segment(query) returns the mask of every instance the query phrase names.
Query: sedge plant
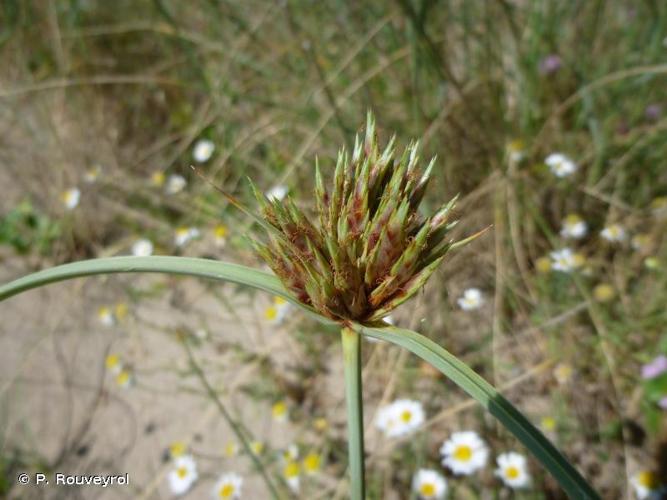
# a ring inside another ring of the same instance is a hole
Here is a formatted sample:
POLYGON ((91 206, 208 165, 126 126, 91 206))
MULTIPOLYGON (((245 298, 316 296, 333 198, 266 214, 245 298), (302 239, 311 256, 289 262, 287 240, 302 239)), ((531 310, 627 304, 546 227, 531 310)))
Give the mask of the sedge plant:
POLYGON ((477 237, 481 232, 459 241, 452 241, 449 234, 456 223, 452 218, 455 199, 446 203, 431 216, 423 216, 419 210, 434 164, 434 159, 421 171, 417 143, 412 143, 402 152, 397 152, 394 137, 383 150, 378 145, 373 117, 368 114, 364 140, 357 139, 351 154, 341 151, 338 156, 332 182, 329 189, 316 162, 315 169, 315 218, 305 213, 289 197, 284 200, 268 199, 254 188, 261 210, 257 216, 229 195, 223 193, 230 202, 252 216, 267 232, 267 240, 252 242, 257 252, 273 271, 274 275, 243 266, 214 260, 164 256, 104 258, 66 264, 32 274, 0 287, 0 301, 26 290, 62 280, 100 274, 134 272, 157 272, 187 275, 232 282, 266 291, 289 300, 322 322, 339 325, 341 332, 347 409, 350 497, 354 500, 365 498, 361 349, 361 335, 386 341, 407 349, 436 368, 474 398, 516 436, 553 476, 570 497, 578 499, 600 498, 576 469, 529 420, 493 387, 464 363, 435 342, 413 331, 390 326, 382 320, 390 312, 418 292, 450 252, 477 237))

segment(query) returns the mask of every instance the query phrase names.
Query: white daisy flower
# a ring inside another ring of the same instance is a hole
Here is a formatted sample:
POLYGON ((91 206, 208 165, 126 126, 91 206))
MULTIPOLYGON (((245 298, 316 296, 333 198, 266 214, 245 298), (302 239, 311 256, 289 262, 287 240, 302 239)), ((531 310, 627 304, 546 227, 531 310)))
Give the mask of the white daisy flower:
POLYGON ((568 273, 584 264, 584 257, 580 254, 574 253, 571 249, 566 247, 559 250, 554 251, 550 253, 551 260, 551 268, 554 270, 568 273))
POLYGON ((223 500, 233 500, 241 498, 241 490, 243 482, 243 478, 235 473, 225 473, 219 478, 214 487, 213 492, 213 498, 223 500))
POLYGON ((204 163, 208 161, 211 157, 215 149, 215 146, 213 142, 207 139, 200 139, 195 145, 193 149, 193 157, 196 162, 200 163, 204 163))
POLYGON ((283 452, 282 457, 286 463, 292 462, 296 461, 299 457, 299 450, 298 445, 293 443, 288 446, 283 452))
POLYGON ((544 416, 540 422, 540 426, 542 430, 546 433, 551 434, 556 430, 557 422, 555 418, 551 416, 544 416))
POLYGON ((522 161, 525 157, 525 145, 523 141, 519 139, 510 142, 507 146, 507 150, 509 157, 510 161, 516 163, 522 161))
POLYGON ((275 325, 280 325, 287 318, 288 314, 291 309, 291 304, 281 297, 275 296, 272 304, 266 308, 265 313, 265 318, 270 324, 275 325))
POLYGON ((102 167, 99 165, 94 165, 86 171, 83 177, 84 181, 89 184, 95 183, 101 174, 102 172, 102 167))
POLYGON ((626 233, 623 227, 617 224, 612 224, 605 227, 600 233, 603 238, 610 242, 622 242, 626 237, 626 233))
POLYGON ((570 364, 564 363, 560 363, 554 368, 553 373, 554 377, 560 385, 564 385, 568 383, 572 378, 574 373, 574 369, 570 364))
POLYGON ((394 407, 390 404, 380 407, 377 412, 375 422, 376 427, 386 434, 394 426, 395 421, 394 407))
POLYGON ((285 401, 278 401, 272 405, 272 418, 278 422, 283 423, 287 421, 288 417, 288 410, 287 405, 285 401))
POLYGON ((154 248, 153 244, 150 240, 146 239, 139 239, 133 244, 131 249, 132 255, 137 256, 141 256, 143 257, 152 255, 154 248))
POLYGON ((293 461, 289 461, 283 469, 283 473, 285 480, 290 488, 293 492, 298 493, 300 486, 300 467, 298 463, 293 461))
POLYGON ((644 233, 640 233, 632 237, 631 241, 631 245, 633 249, 641 252, 646 251, 650 248, 652 242, 651 235, 644 233))
POLYGON ((176 174, 172 174, 167 178, 165 186, 165 192, 170 195, 178 193, 184 189, 187 184, 186 180, 183 176, 176 174))
POLYGON ((424 421, 425 417, 423 408, 420 402, 406 399, 399 399, 384 407, 380 408, 377 415, 376 426, 381 430, 389 437, 399 437, 410 433, 416 430, 424 421))
POLYGON ((527 466, 526 458, 521 454, 514 452, 500 454, 497 458, 497 463, 498 467, 495 472, 496 476, 502 480, 506 486, 515 489, 525 488, 530 485, 531 479, 527 466))
POLYGON ((174 467, 168 474, 168 480, 171 490, 174 495, 182 495, 190 489, 198 477, 197 469, 195 459, 190 455, 185 455, 175 459, 173 463, 174 467))
POLYGON ((580 239, 587 235, 588 229, 587 223, 577 214, 569 214, 563 221, 563 225, 560 233, 564 238, 580 239))
POLYGON ((215 244, 219 247, 224 247, 226 244, 226 239, 228 232, 227 226, 220 224, 215 227, 214 232, 215 244))
POLYGON ((118 375, 122 371, 123 367, 119 355, 113 353, 106 356, 105 365, 107 369, 110 373, 114 375, 118 375))
POLYGON ((81 193, 78 188, 72 188, 65 191, 61 194, 61 199, 64 205, 67 210, 72 210, 79 204, 81 193))
POLYGON ((131 372, 127 370, 123 369, 118 372, 115 378, 116 384, 120 387, 124 389, 131 387, 134 383, 134 379, 131 372))
POLYGON ((191 227, 181 227, 175 230, 174 244, 179 247, 185 246, 188 243, 194 239, 198 238, 200 236, 200 232, 197 228, 191 227))
POLYGON ((659 487, 657 477, 651 471, 640 471, 631 478, 631 483, 639 500, 643 500, 649 498, 652 493, 659 487))
POLYGON ((208 330, 206 328, 200 327, 202 328, 198 328, 194 331, 194 335, 198 340, 203 341, 209 338, 210 334, 208 330))
POLYGON ((107 326, 112 326, 115 324, 116 320, 111 308, 103 306, 98 309, 98 319, 102 325, 107 326))
POLYGON ((459 307, 465 311, 468 311, 478 309, 484 302, 482 294, 480 290, 476 288, 470 288, 465 290, 462 297, 457 300, 459 307))
POLYGON ((276 200, 280 201, 286 196, 289 190, 287 186, 283 185, 277 185, 266 191, 265 196, 270 200, 276 200))
POLYGON ((667 196, 660 196, 653 199, 650 205, 651 211, 657 218, 662 219, 667 215, 667 196))
POLYGON ((578 167, 570 158, 560 153, 552 153, 545 159, 545 163, 550 169, 554 175, 560 178, 566 177, 577 171, 578 167))
POLYGON ((254 455, 259 456, 263 453, 264 449, 264 443, 260 441, 253 441, 250 443, 250 447, 254 455))
POLYGON ((469 475, 482 468, 486 465, 489 453, 489 449, 477 433, 470 431, 454 432, 449 440, 445 441, 441 447, 440 452, 443 457, 442 464, 452 470, 453 473, 459 475, 469 475))
POLYGON ((235 442, 231 441, 231 442, 227 443, 224 449, 225 456, 229 458, 231 458, 237 455, 238 451, 239 451, 238 446, 235 442))
POLYGON ((439 500, 444 498, 447 492, 447 483, 445 479, 441 474, 434 470, 428 469, 419 469, 413 478, 412 487, 414 492, 423 500, 439 500))

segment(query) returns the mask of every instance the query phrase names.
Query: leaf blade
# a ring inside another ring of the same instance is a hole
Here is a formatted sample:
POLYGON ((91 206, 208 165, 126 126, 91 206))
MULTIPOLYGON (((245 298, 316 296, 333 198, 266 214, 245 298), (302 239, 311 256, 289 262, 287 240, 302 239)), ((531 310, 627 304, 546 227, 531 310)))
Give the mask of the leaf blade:
POLYGON ((0 301, 27 290, 57 282, 76 278, 103 274, 143 272, 152 273, 163 273, 194 276, 204 278, 228 281, 257 288, 294 302, 294 298, 285 289, 276 277, 267 273, 244 266, 215 260, 183 257, 161 256, 140 257, 122 256, 78 261, 54 267, 33 273, 0 286, 0 301))

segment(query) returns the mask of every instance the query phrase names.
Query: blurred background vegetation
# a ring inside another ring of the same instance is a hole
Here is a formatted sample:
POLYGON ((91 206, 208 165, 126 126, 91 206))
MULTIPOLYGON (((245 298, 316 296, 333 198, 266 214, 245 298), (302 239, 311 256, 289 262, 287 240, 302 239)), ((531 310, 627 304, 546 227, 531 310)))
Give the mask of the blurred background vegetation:
MULTIPOLYGON (((395 132, 400 144, 419 137, 425 158, 439 157, 425 204, 429 211, 459 192, 460 235, 493 225, 493 230, 450 259, 415 304, 398 313, 398 322, 416 327, 465 359, 547 430, 607 499, 631 494, 630 477, 642 469, 667 478, 667 425, 658 401, 667 394, 665 379, 642 381, 641 366, 667 351, 667 159, 667 3, 659 1, 398 0, 386 2, 211 0, 184 1, 4 0, 0 6, 0 242, 4 281, 28 270, 73 260, 125 252, 138 237, 152 240, 158 253, 219 257, 259 265, 245 239, 253 224, 191 171, 193 144, 204 138, 215 143, 214 155, 199 168, 218 185, 254 206, 246 176, 265 191, 284 184, 303 206, 311 205, 315 156, 329 178, 338 148, 350 147, 368 109, 375 113, 382 142, 395 132), (227 232, 224 250, 213 245, 174 246, 175 229, 195 226, 204 234, 223 223, 227 232), (585 260, 575 274, 550 271, 544 257, 563 247, 573 247, 585 260), (568 178, 556 178, 543 161, 550 153, 563 152, 579 166, 568 178), (587 236, 572 242, 559 235, 564 219, 575 212, 588 224, 587 236), (469 287, 481 288, 485 301, 478 312, 459 311, 455 300, 469 287), (188 185, 179 193, 167 194, 155 177, 159 174, 184 176, 188 185), (614 245, 599 236, 613 222, 627 231, 627 239, 614 245), (82 194, 76 210, 65 209, 61 194, 75 187, 82 194)), ((418 464, 437 463, 437 444, 455 427, 474 427, 499 449, 517 445, 476 410, 465 408, 433 425, 420 450, 411 445, 371 448, 371 498, 409 498, 411 475, 418 464)), ((370 365, 369 406, 378 403, 389 379, 394 393, 422 400, 431 416, 466 400, 450 384, 389 347, 367 345, 381 351, 370 365)), ((303 319, 287 323, 287 333, 302 343, 303 356, 288 369, 298 374, 288 385, 246 391, 269 402, 284 392, 297 408, 318 385, 307 381, 326 364, 322 353, 336 349, 335 338, 314 334, 317 328, 303 319)), ((1 447, 6 475, 0 491, 12 492, 13 473, 40 453, 39 445, 5 439, 1 447)), ((458 485, 453 498, 506 496, 490 472, 476 484, 458 485)), ((329 436, 329 474, 344 477, 344 445, 339 435, 329 436)), ((535 469, 536 483, 524 498, 558 498, 557 486, 535 469)), ((303 407, 297 421, 326 411, 303 407)), ((9 420, 11 390, 0 395, 9 420)), ((122 289, 131 304, 145 296, 122 289)), ((6 303, 1 315, 18 314, 6 303)))

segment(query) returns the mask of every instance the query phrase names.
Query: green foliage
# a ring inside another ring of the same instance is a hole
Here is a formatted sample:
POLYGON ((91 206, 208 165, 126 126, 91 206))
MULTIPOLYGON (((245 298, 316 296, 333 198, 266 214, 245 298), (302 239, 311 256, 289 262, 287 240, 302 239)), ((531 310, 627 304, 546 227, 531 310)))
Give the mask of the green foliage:
POLYGON ((53 243, 61 236, 61 224, 36 209, 28 200, 21 202, 0 219, 0 244, 9 245, 19 254, 25 254, 33 251, 46 256, 51 250, 53 243))

